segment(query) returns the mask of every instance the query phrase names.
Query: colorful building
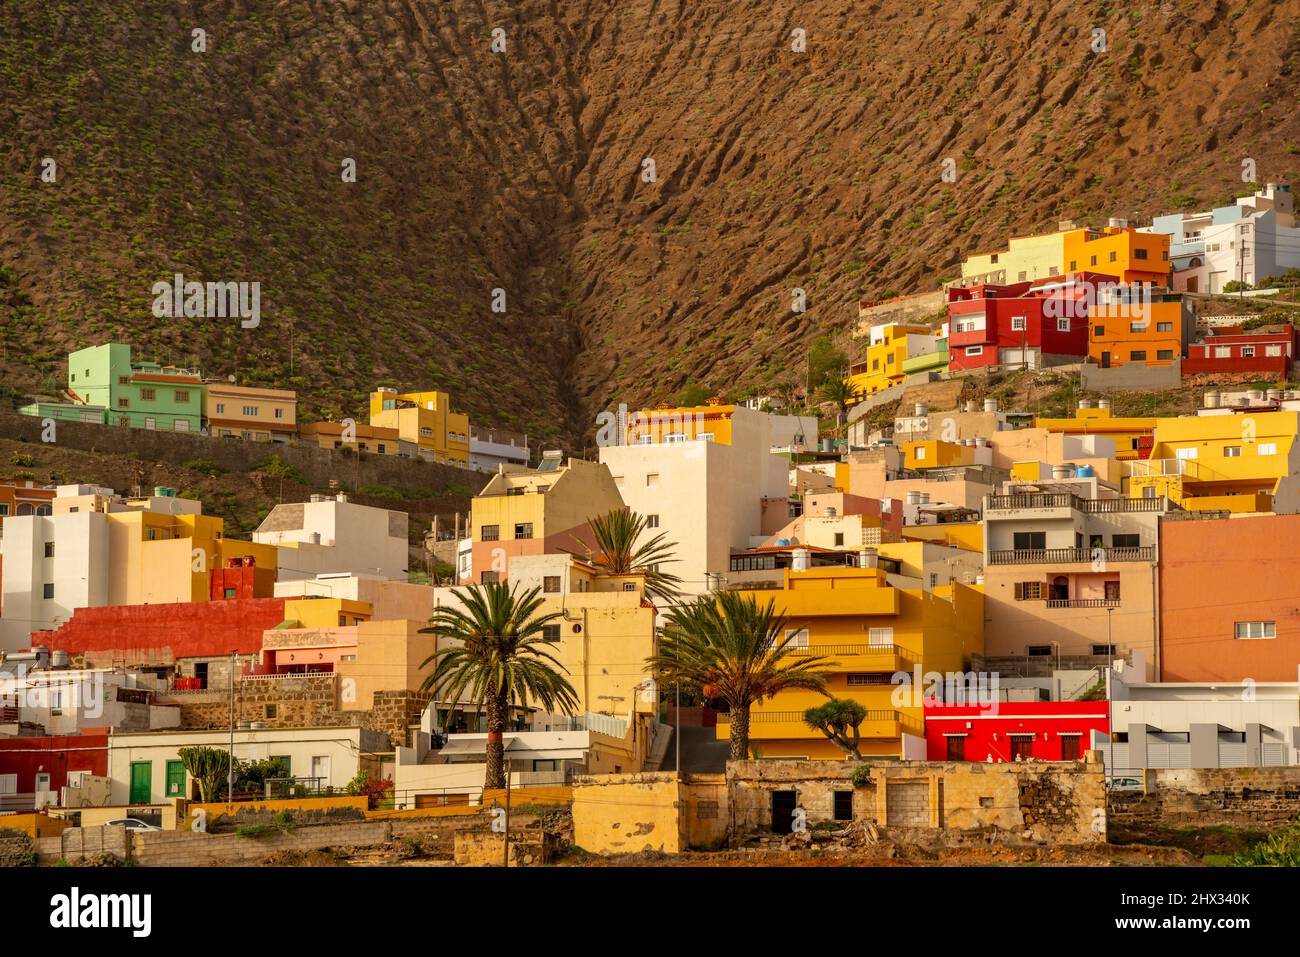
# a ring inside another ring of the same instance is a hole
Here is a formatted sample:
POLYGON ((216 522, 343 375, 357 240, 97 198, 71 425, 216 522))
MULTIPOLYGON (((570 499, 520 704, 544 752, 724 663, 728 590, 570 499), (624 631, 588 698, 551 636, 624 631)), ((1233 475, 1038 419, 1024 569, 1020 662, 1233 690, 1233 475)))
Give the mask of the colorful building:
POLYGON ((217 381, 206 384, 205 417, 210 435, 215 438, 238 438, 249 441, 286 443, 297 437, 296 396, 295 391, 241 386, 217 381))
POLYGON ((1005 250, 971 256, 962 262, 962 285, 985 283, 1004 284, 1039 280, 1071 273, 1091 271, 1116 276, 1124 283, 1141 282, 1167 286, 1171 269, 1168 235, 1139 232, 1121 219, 1112 219, 1104 230, 1081 228, 1071 221, 1061 221, 1056 232, 1029 236, 1011 237, 1005 250))
POLYGON ((1028 760, 1051 761, 1080 761, 1089 747, 1094 732, 1109 733, 1108 701, 995 702, 991 705, 938 703, 926 705, 924 714, 928 761, 1012 762, 1028 760))
POLYGON ((1300 608, 1296 598, 1296 582, 1300 580, 1300 514, 1231 517, 1189 516, 1187 520, 1160 523, 1160 646, 1157 664, 1159 682, 1190 682, 1295 681, 1300 660, 1300 608))
POLYGON ((1296 442, 1300 413, 1292 411, 1218 410, 1213 414, 1158 419, 1149 458, 1128 463, 1128 494, 1134 497, 1163 497, 1187 510, 1224 509, 1235 512, 1276 512, 1289 515, 1300 511, 1300 446, 1296 442))
POLYGON ((52 512, 52 502, 56 494, 55 488, 39 487, 31 480, 0 481, 0 528, 3 528, 3 521, 10 516, 48 515, 52 512))
POLYGON ((1036 426, 1051 432, 1080 437, 1098 437, 1113 441, 1116 460, 1125 461, 1149 457, 1154 440, 1154 433, 1157 419, 1153 417, 1118 417, 1113 415, 1109 400, 1099 400, 1095 408, 1091 400, 1080 400, 1075 416, 1071 418, 1037 418, 1036 426))
POLYGON ((0 779, 5 781, 4 791, 0 793, 0 808, 7 812, 62 805, 64 788, 78 786, 84 776, 106 776, 108 764, 108 735, 106 731, 74 735, 15 736, 0 739, 0 779))
POLYGON ((1134 288, 1115 290, 1101 298, 1092 309, 1088 353, 1089 361, 1103 368, 1131 365, 1168 366, 1179 360, 1195 335, 1196 315, 1192 301, 1179 294, 1147 294, 1144 286, 1142 292, 1134 288))
POLYGON ((519 556, 569 552, 583 554, 592 540, 589 520, 623 506, 623 500, 607 465, 574 458, 564 459, 559 452, 545 452, 538 469, 518 469, 502 465, 471 504, 472 574, 475 583, 506 580, 511 560, 519 556))
MULTIPOLYGON (((922 676, 928 673, 962 673, 971 654, 983 653, 983 597, 979 588, 960 584, 928 590, 892 588, 882 569, 817 568, 801 572, 786 571, 782 589, 741 592, 787 617, 786 633, 797 654, 825 655, 830 676, 826 691, 833 697, 857 700, 869 713, 860 728, 864 756, 902 757, 905 734, 919 745, 923 735, 922 676)), ((843 759, 844 753, 826 737, 803 722, 804 711, 828 700, 814 691, 786 691, 753 706, 750 713, 750 740, 753 751, 765 758, 843 759)), ((718 739, 728 739, 730 727, 725 714, 718 717, 718 739)))
POLYGON ((1182 365, 1184 373, 1226 374, 1247 372, 1281 380, 1289 380, 1298 340, 1298 330, 1288 323, 1263 327, 1248 331, 1239 326, 1224 326, 1208 330, 1204 341, 1189 346, 1187 356, 1182 365))
POLYGON ((392 388, 381 388, 371 394, 369 406, 370 426, 396 429, 401 439, 416 446, 420 457, 440 462, 469 465, 470 433, 469 419, 466 414, 452 410, 448 393, 432 390, 399 394, 392 388))
POLYGON ((893 323, 871 327, 865 361, 850 366, 848 380, 857 400, 902 382, 908 373, 904 368, 905 362, 934 354, 940 350, 940 341, 946 338, 944 330, 934 330, 928 325, 912 323, 893 323))
POLYGON ((131 345, 110 343, 69 353, 67 392, 76 406, 105 408, 108 424, 165 431, 198 432, 203 424, 205 385, 198 371, 147 361, 133 361, 131 345))
POLYGON ((255 544, 274 547, 278 582, 295 581, 327 573, 376 575, 381 577, 405 580, 410 570, 409 516, 406 512, 362 505, 349 501, 345 493, 332 495, 313 494, 307 502, 281 504, 274 507, 251 536, 255 544))
POLYGON ((1081 360, 1088 350, 1088 306, 1081 292, 1089 282, 1114 281, 1113 277, 1087 273, 1039 281, 1002 285, 980 284, 968 287, 954 287, 949 290, 950 366, 953 370, 1038 368, 1081 360))
POLYGON ((382 428, 359 423, 349 423, 328 421, 303 424, 299 429, 300 439, 328 450, 341 449, 383 455, 402 455, 412 458, 416 457, 416 445, 404 441, 396 428, 382 428))

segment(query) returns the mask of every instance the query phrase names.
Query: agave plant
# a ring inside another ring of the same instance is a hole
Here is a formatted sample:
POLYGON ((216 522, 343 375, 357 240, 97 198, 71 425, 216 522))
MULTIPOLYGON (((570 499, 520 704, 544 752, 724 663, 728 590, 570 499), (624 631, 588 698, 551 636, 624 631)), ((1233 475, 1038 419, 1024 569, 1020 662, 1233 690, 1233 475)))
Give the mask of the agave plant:
POLYGON ((727 591, 705 596, 671 610, 657 652, 648 662, 663 688, 678 683, 683 688, 726 701, 729 709, 730 760, 745 760, 749 755, 749 720, 751 705, 786 690, 803 689, 825 693, 828 673, 819 669, 827 660, 824 656, 793 655, 792 635, 785 635, 786 618, 774 612, 773 601, 761 607, 754 597, 727 591))
POLYGON ((490 583, 453 590, 460 606, 439 606, 423 631, 455 642, 439 648, 420 664, 422 668, 433 665, 433 671, 423 679, 421 690, 455 703, 465 695, 485 710, 487 730, 485 788, 505 787, 504 738, 510 705, 525 706, 534 701, 553 713, 572 714, 578 703, 577 694, 563 674, 568 672, 555 658, 542 634, 545 626, 561 616, 558 612, 539 614, 538 610, 544 601, 536 587, 521 593, 504 583, 490 583))
POLYGON ((591 564, 612 574, 642 573, 645 577, 645 592, 650 599, 671 603, 678 597, 681 578, 660 569, 661 565, 676 561, 674 557, 676 544, 667 541, 665 532, 655 535, 638 547, 636 543, 647 529, 646 518, 625 507, 615 509, 589 520, 595 547, 588 548, 587 559, 591 564))

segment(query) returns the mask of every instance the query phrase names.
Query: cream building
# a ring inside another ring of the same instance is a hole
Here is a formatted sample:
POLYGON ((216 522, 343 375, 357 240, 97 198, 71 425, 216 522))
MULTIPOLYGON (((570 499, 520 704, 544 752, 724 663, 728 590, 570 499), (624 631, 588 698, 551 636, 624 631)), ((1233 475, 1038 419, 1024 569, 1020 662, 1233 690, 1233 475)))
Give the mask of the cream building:
POLYGON ((312 494, 310 502, 276 505, 253 534, 253 542, 278 546, 278 582, 311 578, 327 573, 371 574, 386 578, 406 579, 409 565, 408 518, 407 513, 350 503, 345 494, 334 496, 312 494))

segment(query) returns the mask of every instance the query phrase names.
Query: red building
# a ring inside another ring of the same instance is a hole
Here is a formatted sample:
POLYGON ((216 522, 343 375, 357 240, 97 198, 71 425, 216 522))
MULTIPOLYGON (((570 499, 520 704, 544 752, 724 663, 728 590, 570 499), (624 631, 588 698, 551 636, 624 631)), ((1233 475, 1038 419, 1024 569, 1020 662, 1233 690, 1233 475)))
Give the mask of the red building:
POLYGON ((949 366, 951 370, 1037 368, 1082 360, 1088 353, 1088 315, 1097 284, 1119 282, 1115 277, 1092 273, 1073 273, 1064 277, 1005 285, 980 284, 966 288, 955 287, 949 290, 949 366))
POLYGON ((178 658, 197 658, 257 654, 261 651, 263 631, 281 623, 285 618, 283 598, 260 598, 199 602, 78 608, 69 621, 55 630, 33 633, 32 644, 48 646, 51 651, 67 651, 74 660, 84 656, 85 665, 108 667, 116 665, 169 666, 178 658))
POLYGON ((273 596, 276 577, 276 569, 257 566, 253 556, 230 558, 225 567, 213 569, 210 573, 210 601, 248 599, 273 596))
MULTIPOLYGON (((108 732, 104 730, 73 736, 12 737, 0 739, 0 777, 13 776, 5 782, 8 797, 3 810, 20 810, 8 804, 9 800, 23 801, 38 791, 52 791, 57 793, 68 784, 69 773, 86 772, 98 776, 108 776, 108 732)), ((28 804, 20 809, 29 810, 35 805, 28 804)))
POLYGON ((1280 379, 1289 379, 1297 344, 1297 329, 1283 323, 1246 331, 1239 326, 1220 327, 1209 331, 1204 341, 1190 346, 1182 368, 1185 373, 1211 373, 1256 372, 1275 375, 1280 379))
POLYGON ((938 704, 925 706, 924 713, 928 760, 933 760, 1000 761, 1033 758, 1046 761, 1079 760, 1088 749, 1091 731, 1107 732, 1107 701, 1067 701, 1063 702, 998 702, 995 706, 938 704))

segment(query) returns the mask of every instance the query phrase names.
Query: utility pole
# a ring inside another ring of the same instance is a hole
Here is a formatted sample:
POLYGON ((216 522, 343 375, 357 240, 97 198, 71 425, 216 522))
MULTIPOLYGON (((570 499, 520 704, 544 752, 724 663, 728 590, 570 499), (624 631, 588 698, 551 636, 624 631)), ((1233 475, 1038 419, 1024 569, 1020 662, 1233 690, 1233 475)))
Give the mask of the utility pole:
POLYGON ((511 776, 508 761, 503 753, 504 776, 505 782, 505 806, 504 829, 504 858, 503 865, 508 868, 510 864, 510 847, 509 843, 510 829, 511 796, 510 781, 511 776))
POLYGON ((1114 654, 1112 625, 1113 619, 1113 607, 1106 608, 1108 621, 1107 628, 1108 643, 1107 641, 1108 667, 1105 688, 1107 699, 1107 717, 1108 751, 1106 765, 1106 796, 1107 812, 1109 809, 1110 787, 1113 776, 1113 769, 1114 741, 1112 692, 1113 670, 1113 658, 1114 654))
POLYGON ((237 665, 236 650, 232 650, 229 681, 230 687, 229 759, 228 774, 228 787, 227 804, 233 803, 233 794, 235 763, 234 743, 235 727, 235 692, 236 670, 237 665))

